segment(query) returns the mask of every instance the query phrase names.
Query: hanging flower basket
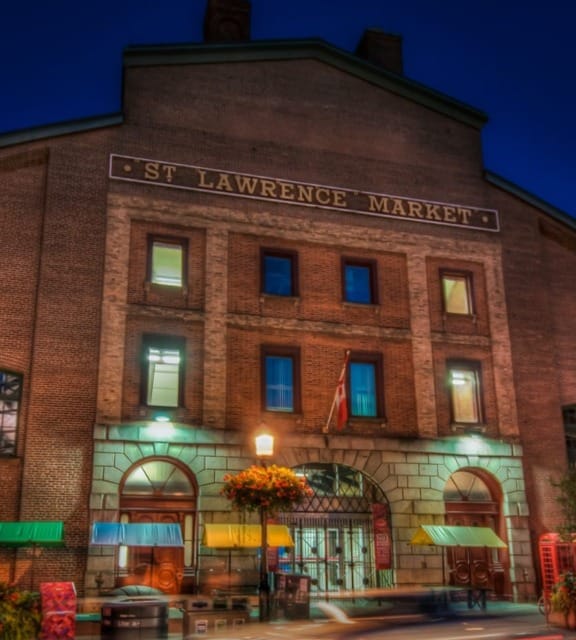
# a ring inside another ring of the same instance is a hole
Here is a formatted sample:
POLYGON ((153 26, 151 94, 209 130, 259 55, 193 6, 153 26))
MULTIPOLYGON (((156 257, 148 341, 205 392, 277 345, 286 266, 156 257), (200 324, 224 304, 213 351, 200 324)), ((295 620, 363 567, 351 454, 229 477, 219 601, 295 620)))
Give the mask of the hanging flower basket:
POLYGON ((269 513, 290 510, 295 505, 300 504, 307 498, 314 495, 305 477, 299 476, 291 469, 274 465, 266 467, 254 465, 234 475, 229 474, 224 477, 225 484, 221 492, 232 504, 233 508, 240 510, 257 511, 264 509, 269 513))

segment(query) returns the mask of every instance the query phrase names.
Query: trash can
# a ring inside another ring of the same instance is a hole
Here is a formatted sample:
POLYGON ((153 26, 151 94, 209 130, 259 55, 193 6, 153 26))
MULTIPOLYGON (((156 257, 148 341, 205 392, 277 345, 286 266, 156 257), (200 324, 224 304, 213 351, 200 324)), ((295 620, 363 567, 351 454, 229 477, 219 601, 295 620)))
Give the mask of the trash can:
POLYGON ((144 638, 167 638, 169 625, 168 616, 168 603, 160 600, 125 600, 103 603, 101 610, 101 634, 103 638, 116 638, 120 640, 128 640, 144 638))
POLYGON ((229 603, 228 598, 215 598, 211 601, 196 598, 185 601, 183 612, 183 639, 187 640, 200 634, 209 634, 213 632, 225 633, 230 629, 236 630, 240 625, 248 623, 250 618, 250 611, 248 598, 232 598, 229 603))
POLYGON ((276 614, 289 620, 301 620, 310 618, 310 588, 311 578, 307 575, 275 573, 275 610, 276 614))

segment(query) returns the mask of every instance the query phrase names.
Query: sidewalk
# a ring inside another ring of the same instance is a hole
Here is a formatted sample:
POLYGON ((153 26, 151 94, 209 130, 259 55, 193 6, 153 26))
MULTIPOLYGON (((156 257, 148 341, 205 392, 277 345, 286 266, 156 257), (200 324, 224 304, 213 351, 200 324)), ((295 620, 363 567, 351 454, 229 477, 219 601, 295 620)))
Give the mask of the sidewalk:
MULTIPOLYGON (((329 638, 333 631, 342 629, 343 623, 337 620, 338 613, 332 616, 329 609, 322 610, 321 603, 311 603, 310 619, 302 620, 274 620, 270 622, 258 622, 257 611, 253 611, 249 623, 238 626, 230 625, 219 631, 212 629, 205 633, 191 633, 187 636, 189 640, 204 638, 215 640, 219 638, 250 639, 281 635, 294 640, 298 640, 298 635, 306 628, 314 627, 315 633, 329 638)), ((446 615, 436 617, 432 615, 411 613, 385 613, 381 615, 391 622, 433 623, 437 620, 446 619, 480 620, 485 618, 532 616, 539 627, 547 622, 534 603, 516 603, 500 601, 489 601, 485 609, 475 607, 469 608, 466 602, 455 602, 450 604, 450 608, 446 615)), ((78 625, 76 640, 107 640, 100 633, 100 623, 94 620, 89 627, 85 625, 78 625)), ((182 620, 171 617, 167 640, 184 640, 182 620)), ((576 639, 576 634, 550 626, 551 637, 561 634, 568 640, 576 639)), ((116 634, 116 639, 130 638, 136 640, 139 636, 137 629, 132 633, 124 631, 116 634)), ((371 608, 364 613, 367 619, 378 613, 371 608)), ((341 613, 350 607, 341 606, 337 608, 341 613)), ((362 620, 363 615, 352 617, 356 620, 362 620)))

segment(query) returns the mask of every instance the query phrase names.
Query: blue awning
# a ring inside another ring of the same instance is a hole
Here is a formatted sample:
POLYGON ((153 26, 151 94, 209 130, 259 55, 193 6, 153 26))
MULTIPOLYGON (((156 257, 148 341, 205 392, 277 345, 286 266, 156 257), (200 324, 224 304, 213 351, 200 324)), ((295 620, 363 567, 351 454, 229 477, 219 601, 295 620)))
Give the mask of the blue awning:
POLYGON ((47 547, 50 546, 63 546, 64 524, 60 521, 27 521, 23 522, 0 522, 0 546, 18 547, 35 546, 47 547))
POLYGON ((180 524, 174 523, 126 523, 94 522, 92 528, 91 545, 110 545, 172 547, 184 547, 180 524))

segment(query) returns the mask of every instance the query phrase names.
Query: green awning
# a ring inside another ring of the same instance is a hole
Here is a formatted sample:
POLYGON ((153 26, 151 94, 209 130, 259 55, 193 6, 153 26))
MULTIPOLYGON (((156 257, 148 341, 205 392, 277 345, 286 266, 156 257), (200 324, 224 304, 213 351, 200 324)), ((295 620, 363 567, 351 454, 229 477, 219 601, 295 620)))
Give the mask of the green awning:
POLYGON ((484 527, 451 526, 429 525, 420 525, 417 531, 411 539, 410 543, 416 545, 426 545, 449 546, 472 547, 506 548, 507 546, 491 528, 484 527))
MULTIPOLYGON (((225 524, 205 524, 202 544, 207 547, 216 548, 256 548, 261 547, 261 525, 225 524)), ((267 527, 267 539, 269 547, 293 547, 294 543, 288 529, 285 525, 279 525, 269 524, 267 527)))
POLYGON ((37 546, 45 547, 58 546, 63 546, 64 542, 63 538, 64 530, 63 522, 59 521, 29 521, 27 522, 0 522, 0 546, 16 547, 37 546))

